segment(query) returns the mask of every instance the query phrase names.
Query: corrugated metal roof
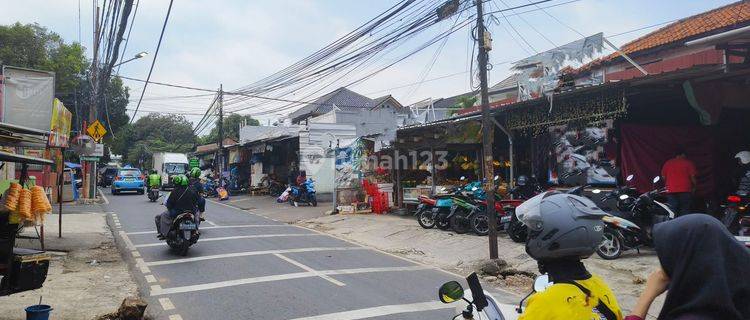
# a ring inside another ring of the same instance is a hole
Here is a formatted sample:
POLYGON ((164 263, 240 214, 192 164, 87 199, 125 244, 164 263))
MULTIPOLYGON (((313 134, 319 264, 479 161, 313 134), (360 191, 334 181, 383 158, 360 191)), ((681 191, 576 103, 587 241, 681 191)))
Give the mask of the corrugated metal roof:
POLYGON ((376 106, 373 100, 367 97, 352 91, 344 87, 342 87, 320 97, 311 103, 297 110, 289 115, 293 122, 298 121, 310 115, 318 115, 326 113, 332 110, 335 104, 338 108, 370 108, 376 106))

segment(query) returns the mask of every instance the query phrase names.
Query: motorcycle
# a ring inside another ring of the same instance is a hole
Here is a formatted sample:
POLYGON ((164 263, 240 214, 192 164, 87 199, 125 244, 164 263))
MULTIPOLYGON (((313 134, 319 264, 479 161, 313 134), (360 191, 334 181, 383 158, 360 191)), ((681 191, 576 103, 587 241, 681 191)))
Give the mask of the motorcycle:
POLYGON ((486 291, 483 289, 476 273, 473 273, 466 278, 470 290, 466 292, 459 282, 455 281, 447 282, 440 287, 438 291, 438 296, 440 301, 447 304, 462 300, 468 303, 465 309, 460 310, 460 313, 453 317, 454 320, 460 318, 465 319, 488 320, 504 320, 509 319, 504 314, 508 315, 512 314, 512 310, 508 310, 507 306, 500 303, 486 291))
POLYGON ((198 231, 199 222, 198 224, 195 214, 192 212, 186 211, 179 215, 173 219, 170 229, 167 234, 165 239, 168 245, 179 254, 186 257, 189 247, 197 242, 200 235, 198 231))
POLYGON ((304 189, 300 187, 296 186, 290 186, 289 201, 290 205, 296 206, 300 203, 304 203, 309 204, 316 208, 317 204, 316 193, 314 186, 314 182, 310 177, 303 183, 304 189))
MULTIPOLYGON (((471 197, 453 197, 454 202, 449 220, 452 229, 457 233, 465 233, 471 230, 478 235, 483 236, 489 234, 489 218, 486 212, 487 203, 485 193, 481 190, 471 190, 474 192, 471 197)), ((503 200, 496 193, 494 205, 499 229, 506 229, 511 220, 512 211, 523 201, 519 200, 503 200)), ((495 176, 494 179, 498 180, 499 176, 495 176)))
POLYGON ((736 193, 727 197, 727 203, 723 205, 724 211, 722 219, 722 222, 727 228, 731 234, 735 235, 738 241, 742 242, 748 247, 750 247, 750 194, 743 192, 736 193))
POLYGON ((454 213, 453 207, 455 199, 461 199, 465 201, 472 197, 483 198, 484 196, 484 192, 481 188, 481 181, 475 181, 468 184, 454 193, 449 197, 439 198, 431 212, 431 219, 440 230, 447 230, 451 228, 450 220, 454 213))
MULTIPOLYGON (((629 206, 631 196, 626 193, 612 191, 602 198, 602 202, 617 197, 623 210, 619 213, 615 214, 610 213, 602 219, 604 223, 603 242, 597 249, 597 255, 606 260, 618 259, 625 250, 635 249, 638 253, 641 246, 653 246, 652 228, 654 224, 674 219, 675 215, 669 206, 654 199, 664 192, 664 189, 655 189, 639 195, 629 206)), ((653 179, 654 184, 660 181, 660 176, 653 179)), ((595 194, 599 194, 598 190, 594 190, 595 194)))
POLYGON ((161 195, 158 188, 149 188, 147 196, 150 202, 156 202, 161 195))
MULTIPOLYGON (((434 210, 441 208, 444 210, 452 205, 451 197, 456 194, 460 194, 463 190, 463 186, 449 188, 441 188, 441 194, 430 197, 421 194, 418 198, 420 203, 414 213, 420 226, 426 229, 434 228, 437 225, 439 229, 446 230, 450 227, 448 221, 438 221, 434 218, 439 214, 434 210)), ((461 176, 459 181, 465 181, 465 177, 461 176)))

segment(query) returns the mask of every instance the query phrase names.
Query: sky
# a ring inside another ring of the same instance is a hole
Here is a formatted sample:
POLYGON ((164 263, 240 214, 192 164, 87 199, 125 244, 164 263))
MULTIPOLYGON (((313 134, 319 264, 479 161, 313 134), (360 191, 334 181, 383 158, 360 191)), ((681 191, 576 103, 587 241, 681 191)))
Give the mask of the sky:
MULTIPOLYGON (((205 88, 231 90, 250 84, 303 58, 328 44, 394 5, 398 0, 217 0, 210 1, 176 0, 173 6, 151 79, 155 81, 205 88)), ((511 12, 488 19, 494 49, 490 52, 490 86, 510 75, 509 63, 581 38, 577 31, 586 35, 602 32, 618 47, 659 27, 654 27, 619 35, 621 33, 693 15, 733 2, 728 0, 627 0, 554 0, 541 6, 561 4, 551 8, 515 15, 511 12)), ((442 49, 436 44, 367 80, 349 88, 371 98, 391 94, 404 105, 431 98, 447 97, 471 91, 469 72, 471 50, 468 28, 452 34, 442 49)), ((59 34, 68 42, 82 42, 91 57, 93 0, 0 0, 0 24, 37 23, 59 34)), ((150 52, 148 56, 122 65, 120 75, 141 79, 146 79, 169 3, 169 0, 141 0, 139 6, 125 56, 130 57, 141 51, 150 52)), ((148 85, 137 118, 151 112, 183 112, 190 121, 197 122, 214 98, 206 93, 154 85, 148 85)), ((278 114, 261 107, 236 105, 231 108, 248 107, 239 113, 265 113, 259 119, 266 125, 287 112, 278 114)), ((528 3, 530 0, 492 0, 485 3, 485 12, 528 3)), ((132 94, 129 109, 134 109, 143 88, 142 83, 124 79, 132 94)), ((448 29, 450 21, 435 26, 435 32, 448 29)), ((394 58, 405 51, 395 50, 383 60, 394 58)), ((337 88, 335 84, 319 95, 337 88)))

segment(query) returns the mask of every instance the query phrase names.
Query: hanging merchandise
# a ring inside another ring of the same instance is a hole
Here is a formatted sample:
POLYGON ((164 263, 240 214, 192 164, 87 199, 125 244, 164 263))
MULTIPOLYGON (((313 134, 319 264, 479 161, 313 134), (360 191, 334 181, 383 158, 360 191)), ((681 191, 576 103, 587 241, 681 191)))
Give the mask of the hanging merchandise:
POLYGON ((44 215, 51 212, 52 208, 50 203, 44 190, 41 186, 35 186, 31 188, 31 194, 32 212, 34 216, 33 221, 40 222, 44 221, 44 215))
POLYGON ((20 196, 20 192, 22 188, 20 184, 16 183, 11 183, 9 188, 4 196, 5 202, 4 200, 4 205, 7 210, 14 213, 17 209, 20 196))
POLYGON ((32 209, 31 196, 31 191, 27 189, 20 189, 20 195, 18 203, 17 212, 20 218, 23 220, 29 221, 33 219, 32 209))

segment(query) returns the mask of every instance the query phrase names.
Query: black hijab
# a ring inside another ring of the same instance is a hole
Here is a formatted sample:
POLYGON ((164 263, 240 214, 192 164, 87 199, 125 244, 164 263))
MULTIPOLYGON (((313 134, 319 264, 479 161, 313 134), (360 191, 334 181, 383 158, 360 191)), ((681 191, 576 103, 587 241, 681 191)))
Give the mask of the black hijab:
POLYGON ((737 320, 750 319, 750 252, 730 234, 718 220, 705 214, 691 214, 655 225, 653 231, 656 251, 661 265, 670 279, 667 296, 658 319, 716 319, 737 320))

